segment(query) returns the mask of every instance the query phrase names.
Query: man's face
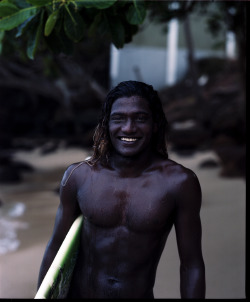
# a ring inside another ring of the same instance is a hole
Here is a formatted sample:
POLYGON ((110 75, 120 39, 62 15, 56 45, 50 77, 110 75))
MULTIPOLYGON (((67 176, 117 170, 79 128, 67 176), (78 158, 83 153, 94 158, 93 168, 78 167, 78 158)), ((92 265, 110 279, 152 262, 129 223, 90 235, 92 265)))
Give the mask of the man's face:
POLYGON ((144 99, 137 96, 130 97, 123 97, 116 100, 113 104, 111 110, 109 124, 109 132, 112 145, 116 152, 121 155, 126 157, 130 157, 138 154, 150 148, 151 141, 154 127, 154 123, 152 118, 152 114, 147 101, 144 99))

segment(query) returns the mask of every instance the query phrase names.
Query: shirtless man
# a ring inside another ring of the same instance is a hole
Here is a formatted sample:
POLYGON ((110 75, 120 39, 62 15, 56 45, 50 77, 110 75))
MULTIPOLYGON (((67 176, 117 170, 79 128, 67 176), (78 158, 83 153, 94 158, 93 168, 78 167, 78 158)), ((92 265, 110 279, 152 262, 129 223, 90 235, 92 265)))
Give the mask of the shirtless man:
POLYGON ((89 159, 69 166, 62 179, 60 193, 60 203, 57 211, 53 233, 45 252, 40 271, 38 285, 39 286, 72 223, 79 214, 83 214, 84 218, 79 254, 68 295, 69 298, 154 298, 153 290, 157 267, 168 236, 174 224, 180 260, 180 288, 181 298, 205 298, 205 270, 201 245, 201 223, 199 214, 201 205, 201 191, 199 182, 194 172, 169 159, 165 143, 167 123, 158 94, 150 85, 132 80, 121 83, 109 92, 103 105, 102 115, 94 136, 93 156, 89 159))

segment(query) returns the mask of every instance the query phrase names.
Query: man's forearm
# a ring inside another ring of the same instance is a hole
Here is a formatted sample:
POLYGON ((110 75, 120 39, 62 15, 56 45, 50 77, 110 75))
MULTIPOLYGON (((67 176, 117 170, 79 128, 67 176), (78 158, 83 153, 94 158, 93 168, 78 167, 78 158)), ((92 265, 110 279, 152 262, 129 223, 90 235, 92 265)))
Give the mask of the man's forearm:
POLYGON ((205 268, 203 264, 198 267, 189 268, 181 267, 180 275, 180 279, 181 285, 180 283, 181 298, 198 299, 204 299, 205 297, 206 286, 205 283, 205 268))
POLYGON ((37 289, 38 290, 47 272, 49 268, 49 263, 46 263, 48 262, 43 260, 41 265, 39 274, 38 278, 37 289))
POLYGON ((38 290, 40 286, 50 266, 54 259, 56 254, 56 250, 52 250, 49 246, 49 243, 48 246, 46 248, 42 261, 40 268, 38 279, 37 288, 38 290))

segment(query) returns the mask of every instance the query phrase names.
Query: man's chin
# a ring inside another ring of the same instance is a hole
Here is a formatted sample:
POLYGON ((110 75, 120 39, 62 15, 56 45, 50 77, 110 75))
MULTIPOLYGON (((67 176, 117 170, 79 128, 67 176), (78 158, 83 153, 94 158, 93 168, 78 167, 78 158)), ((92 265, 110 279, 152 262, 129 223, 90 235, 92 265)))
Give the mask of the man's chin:
POLYGON ((136 159, 140 157, 141 156, 141 152, 140 151, 130 150, 116 150, 115 153, 122 158, 127 159, 136 159))

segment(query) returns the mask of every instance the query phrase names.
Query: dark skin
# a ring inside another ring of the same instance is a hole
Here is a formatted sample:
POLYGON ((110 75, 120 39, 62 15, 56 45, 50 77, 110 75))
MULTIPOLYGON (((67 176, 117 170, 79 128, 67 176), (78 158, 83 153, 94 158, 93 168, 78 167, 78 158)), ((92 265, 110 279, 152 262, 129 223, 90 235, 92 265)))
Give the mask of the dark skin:
POLYGON ((110 167, 104 167, 99 163, 95 166, 90 166, 85 162, 71 165, 66 171, 61 183, 60 202, 56 216, 54 231, 46 249, 40 271, 38 284, 39 286, 55 256, 73 221, 79 214, 83 214, 84 218, 79 254, 68 297, 72 298, 154 298, 153 290, 157 267, 168 236, 173 225, 175 229, 180 261, 180 288, 181 298, 205 298, 205 270, 201 246, 201 223, 200 219, 201 195, 201 190, 199 182, 194 172, 171 160, 163 158, 153 150, 151 139, 157 129, 152 117, 147 101, 138 97, 124 97, 115 101, 111 109, 109 128, 110 137, 113 147, 110 158, 110 167))

